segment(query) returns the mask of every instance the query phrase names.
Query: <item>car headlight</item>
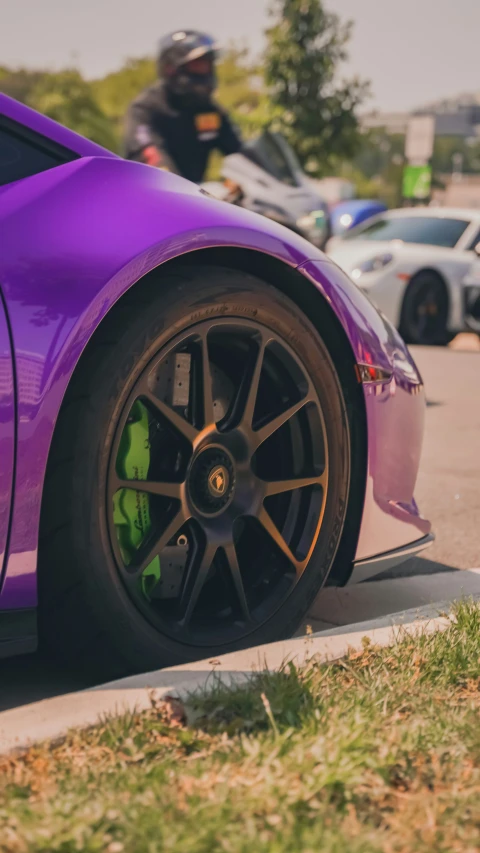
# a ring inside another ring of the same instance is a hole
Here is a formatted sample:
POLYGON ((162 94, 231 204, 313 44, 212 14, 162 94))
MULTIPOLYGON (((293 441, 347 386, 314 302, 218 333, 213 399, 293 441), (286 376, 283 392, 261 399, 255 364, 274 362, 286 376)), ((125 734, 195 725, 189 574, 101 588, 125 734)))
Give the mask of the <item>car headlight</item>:
POLYGON ((384 254, 377 255, 359 264, 352 270, 351 277, 354 281, 356 281, 366 274, 378 271, 384 268, 394 261, 394 256, 390 253, 382 253, 384 254))
POLYGON ((353 219, 352 215, 348 213, 345 213, 340 216, 339 221, 340 226, 343 230, 347 230, 351 225, 353 223, 353 219))

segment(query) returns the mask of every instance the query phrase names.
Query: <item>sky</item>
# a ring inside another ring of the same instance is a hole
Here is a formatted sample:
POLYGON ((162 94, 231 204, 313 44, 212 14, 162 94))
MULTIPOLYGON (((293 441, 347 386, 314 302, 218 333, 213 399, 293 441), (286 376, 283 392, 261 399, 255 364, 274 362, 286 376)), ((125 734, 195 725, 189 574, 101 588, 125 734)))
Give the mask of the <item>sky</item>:
MULTIPOLYGON (((227 45, 233 40, 249 46, 255 54, 262 50, 269 0, 0 0, 0 65, 54 68, 76 65, 89 77, 99 76, 120 66, 126 58, 154 53, 158 39, 166 32, 180 28, 198 28, 212 33, 222 45, 227 45)), ((325 0, 326 7, 344 19, 353 19, 354 25, 349 61, 342 73, 359 75, 372 81, 372 96, 367 107, 391 111, 409 109, 440 98, 468 92, 480 92, 480 0, 325 0)))

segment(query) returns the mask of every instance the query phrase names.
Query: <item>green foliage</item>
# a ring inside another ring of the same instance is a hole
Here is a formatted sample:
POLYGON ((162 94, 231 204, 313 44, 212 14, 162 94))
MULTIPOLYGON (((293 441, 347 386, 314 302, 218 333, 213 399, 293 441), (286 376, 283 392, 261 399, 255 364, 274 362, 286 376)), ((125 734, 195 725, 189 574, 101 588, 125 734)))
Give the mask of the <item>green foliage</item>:
POLYGON ((51 118, 73 129, 77 132, 108 148, 113 149, 117 148, 117 141, 110 121, 103 111, 96 99, 91 86, 81 75, 78 71, 73 69, 54 74, 44 75, 33 89, 31 95, 30 105, 51 118))
POLYGON ((216 97, 221 105, 227 110, 245 138, 251 137, 268 125, 270 118, 270 105, 263 77, 263 67, 250 63, 248 49, 231 46, 224 54, 222 60, 218 65, 218 89, 216 97))
POLYGON ((58 72, 21 69, 10 71, 2 67, 0 71, 0 90, 79 133, 108 148, 116 150, 118 142, 110 121, 97 101, 91 84, 75 69, 68 69, 58 72))
POLYGON ((124 65, 117 71, 113 72, 102 78, 91 83, 92 90, 103 112, 110 118, 117 120, 122 119, 131 101, 138 95, 140 91, 153 83, 156 78, 155 60, 148 58, 128 59, 124 65))
POLYGON ((358 198, 377 198, 383 201, 390 207, 396 207, 400 205, 402 198, 402 180, 404 157, 404 137, 400 135, 389 135, 381 128, 361 133, 357 150, 354 156, 348 159, 340 158, 332 158, 332 165, 336 174, 349 180, 355 185, 358 198))
POLYGON ((29 100, 31 93, 35 87, 49 73, 40 70, 18 69, 12 70, 5 67, 0 67, 0 91, 5 94, 23 103, 29 104, 29 100))
POLYGON ((453 157, 457 154, 461 155, 462 161, 462 171, 466 173, 480 173, 480 141, 476 140, 466 140, 456 137, 437 137, 435 141, 434 154, 433 153, 432 163, 434 171, 441 174, 450 173, 453 167, 453 157))
POLYGON ((156 71, 154 59, 148 58, 128 59, 125 64, 117 71, 110 73, 106 77, 94 81, 90 84, 95 98, 104 114, 110 122, 117 141, 116 147, 120 152, 122 147, 123 123, 128 106, 141 91, 156 80, 156 71))
POLYGON ((321 0, 274 0, 271 12, 275 22, 267 34, 268 42, 265 59, 265 76, 270 89, 273 121, 289 140, 304 166, 313 174, 320 175, 326 172, 332 157, 351 157, 358 148, 360 138, 356 110, 368 94, 368 85, 357 77, 346 81, 337 81, 339 65, 347 59, 347 46, 351 36, 351 22, 342 23, 337 15, 326 11, 321 0))

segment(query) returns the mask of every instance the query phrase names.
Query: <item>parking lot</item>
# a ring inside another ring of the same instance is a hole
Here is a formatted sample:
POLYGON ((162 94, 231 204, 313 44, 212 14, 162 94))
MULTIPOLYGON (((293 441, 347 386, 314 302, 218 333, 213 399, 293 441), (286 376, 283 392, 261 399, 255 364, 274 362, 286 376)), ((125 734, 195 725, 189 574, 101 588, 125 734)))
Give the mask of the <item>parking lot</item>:
MULTIPOLYGON (((476 337, 462 336, 449 348, 414 348, 413 353, 424 379, 427 392, 426 430, 421 468, 417 488, 417 498, 423 512, 432 519, 437 538, 435 543, 424 555, 384 574, 379 580, 340 590, 329 589, 322 592, 312 607, 307 622, 315 631, 333 624, 346 624, 461 595, 480 591, 480 538, 478 528, 480 509, 480 346, 476 337)), ((89 677, 67 669, 59 670, 48 667, 35 656, 0 662, 0 710, 87 686, 89 677)))

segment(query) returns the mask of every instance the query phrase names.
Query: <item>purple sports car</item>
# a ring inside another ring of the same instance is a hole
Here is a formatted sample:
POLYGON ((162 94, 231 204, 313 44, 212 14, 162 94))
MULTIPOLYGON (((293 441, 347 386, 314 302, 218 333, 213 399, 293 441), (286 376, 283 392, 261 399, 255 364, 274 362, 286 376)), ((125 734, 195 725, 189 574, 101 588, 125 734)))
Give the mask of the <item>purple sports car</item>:
POLYGON ((322 585, 361 580, 421 550, 431 540, 430 523, 420 515, 413 496, 423 433, 424 393, 421 378, 399 335, 349 279, 316 248, 272 221, 211 198, 194 185, 168 173, 122 159, 6 97, 0 97, 0 655, 31 651, 39 644, 58 653, 104 662, 110 674, 177 663, 291 635, 322 585))

